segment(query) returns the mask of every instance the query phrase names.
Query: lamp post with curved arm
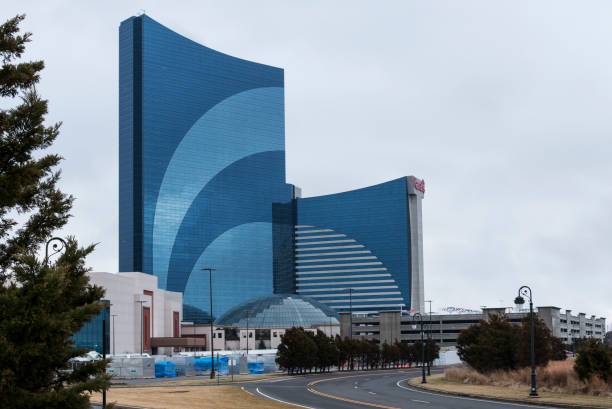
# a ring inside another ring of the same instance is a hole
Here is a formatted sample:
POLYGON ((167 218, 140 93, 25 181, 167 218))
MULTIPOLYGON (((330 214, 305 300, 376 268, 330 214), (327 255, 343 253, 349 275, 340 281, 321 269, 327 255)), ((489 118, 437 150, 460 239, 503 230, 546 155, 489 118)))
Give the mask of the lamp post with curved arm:
MULTIPOLYGON (((421 352, 422 374, 422 379, 421 383, 427 383, 426 378, 425 368, 425 364, 424 341, 423 318, 421 314, 421 313, 418 312, 413 315, 411 321, 416 322, 417 315, 418 316, 420 321, 421 344, 421 352)), ((416 328, 416 324, 415 322, 412 326, 414 328, 416 328)))
POLYGON ((65 240, 59 237, 53 237, 46 242, 45 251, 45 266, 48 266, 48 263, 49 257, 54 255, 60 252, 65 249, 67 245, 65 240), (49 254, 49 246, 52 242, 53 243, 52 248, 54 252, 50 255, 49 254))
POLYGON ((518 295, 515 299, 515 304, 520 305, 524 304, 525 301, 523 297, 524 296, 529 298, 530 316, 530 338, 531 360, 531 388, 529 396, 532 397, 537 397, 538 395, 536 385, 535 358, 535 341, 534 318, 532 296, 532 292, 529 286, 521 286, 518 291, 518 295))

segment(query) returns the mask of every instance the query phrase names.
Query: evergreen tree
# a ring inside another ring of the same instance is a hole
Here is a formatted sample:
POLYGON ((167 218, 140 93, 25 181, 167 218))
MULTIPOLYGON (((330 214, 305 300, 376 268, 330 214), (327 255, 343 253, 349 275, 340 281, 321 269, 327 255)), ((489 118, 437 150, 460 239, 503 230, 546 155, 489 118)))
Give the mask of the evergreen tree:
POLYGON ((380 360, 380 349, 378 345, 375 341, 371 340, 365 340, 364 343, 366 351, 366 356, 365 354, 366 362, 366 367, 370 369, 378 368, 380 360))
POLYGON ((0 73, 0 97, 9 98, 1 104, 7 107, 17 96, 19 102, 14 107, 0 110, 0 281, 0 408, 90 408, 87 392, 103 390, 109 386, 109 377, 104 374, 106 361, 87 363, 72 372, 68 371, 70 359, 85 352, 75 349, 70 337, 102 310, 103 289, 89 285, 85 257, 93 250, 93 246, 80 248, 74 239, 69 239, 64 252, 55 262, 48 264, 36 257, 37 252, 57 229, 61 228, 68 220, 73 198, 61 192, 56 186, 61 173, 56 169, 62 157, 44 153, 59 135, 60 123, 46 127, 47 101, 40 98, 35 88, 44 65, 42 61, 16 62, 22 55, 31 37, 30 33, 19 34, 19 23, 24 19, 21 14, 0 25, 0 53, 3 63, 0 73))
POLYGON ((577 351, 577 357, 575 361, 574 370, 582 381, 590 380, 592 376, 596 376, 607 382, 612 381, 612 348, 604 344, 599 340, 595 339, 589 339, 584 341, 577 351))
POLYGON ((466 329, 461 331, 457 339, 457 349, 459 357, 470 366, 480 372, 485 373, 498 369, 515 369, 517 366, 517 348, 519 337, 519 327, 510 323, 505 315, 490 315, 488 320, 482 320, 466 329))
POLYGON ((431 366, 433 362, 434 361, 440 357, 439 353, 440 349, 440 347, 432 338, 428 338, 425 343, 425 356, 429 361, 429 365, 431 366))
POLYGON ((565 350, 565 346, 560 338, 551 336, 551 354, 550 359, 555 361, 566 360, 567 356, 565 350))
POLYGON ((417 364, 417 365, 421 365, 426 358, 426 354, 424 358, 423 355, 423 345, 424 345, 419 339, 412 344, 412 348, 414 352, 414 362, 418 363, 417 364))
POLYGON ((329 337, 319 330, 317 330, 317 334, 315 335, 314 340, 317 346, 318 350, 318 365, 321 372, 328 370, 332 366, 336 364, 338 360, 338 356, 339 352, 332 338, 329 337))
POLYGON ((317 362, 318 349, 313 336, 300 327, 294 327, 287 330, 281 338, 281 343, 278 347, 276 362, 280 368, 286 370, 291 374, 295 372, 303 373, 305 369, 306 371, 316 366, 317 362))
POLYGON ((338 370, 344 370, 346 365, 349 360, 349 345, 350 341, 349 341, 348 337, 342 338, 338 335, 336 335, 335 340, 335 344, 338 349, 338 370))
MULTIPOLYGON (((544 321, 539 318, 534 313, 534 337, 535 359, 536 366, 545 366, 551 358, 553 337, 551 332, 544 321)), ((517 363, 519 367, 527 367, 531 365, 531 360, 530 315, 528 314, 522 318, 519 333, 519 337, 517 363)))

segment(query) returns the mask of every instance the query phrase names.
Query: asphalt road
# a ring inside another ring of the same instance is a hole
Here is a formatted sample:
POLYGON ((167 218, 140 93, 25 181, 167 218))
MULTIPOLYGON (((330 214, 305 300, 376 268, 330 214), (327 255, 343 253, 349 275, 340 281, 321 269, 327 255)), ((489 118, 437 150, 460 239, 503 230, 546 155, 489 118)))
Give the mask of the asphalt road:
POLYGON ((421 374, 419 369, 405 369, 401 370, 348 373, 335 373, 330 375, 298 377, 243 383, 242 387, 247 391, 257 396, 292 404, 309 409, 381 408, 386 409, 491 409, 532 408, 546 408, 541 406, 474 399, 422 391, 408 386, 407 380, 421 374))

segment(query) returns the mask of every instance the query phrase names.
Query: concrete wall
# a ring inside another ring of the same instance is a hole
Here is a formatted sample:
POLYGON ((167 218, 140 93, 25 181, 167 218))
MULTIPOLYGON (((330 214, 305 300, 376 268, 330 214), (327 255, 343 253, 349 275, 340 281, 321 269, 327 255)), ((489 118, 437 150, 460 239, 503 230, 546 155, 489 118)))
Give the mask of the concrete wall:
MULTIPOLYGON (((179 323, 182 319, 182 294, 177 292, 171 292, 159 289, 157 285, 157 277, 147 274, 135 272, 123 273, 91 272, 89 275, 91 283, 106 288, 104 299, 111 302, 110 311, 111 318, 110 329, 110 351, 114 354, 139 353, 141 348, 141 338, 142 318, 140 301, 144 301, 144 306, 151 308, 151 329, 150 337, 173 337, 173 312, 179 312, 179 323), (151 291, 152 295, 145 295, 145 291, 151 291)), ((166 354, 172 354, 172 348, 163 348, 157 353, 166 354)))

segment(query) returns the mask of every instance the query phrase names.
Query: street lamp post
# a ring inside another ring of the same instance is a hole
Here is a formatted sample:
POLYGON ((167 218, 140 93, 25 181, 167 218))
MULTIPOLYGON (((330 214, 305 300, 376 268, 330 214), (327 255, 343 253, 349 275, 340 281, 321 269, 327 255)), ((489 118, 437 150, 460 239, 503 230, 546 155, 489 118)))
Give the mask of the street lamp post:
POLYGON ((431 345, 430 339, 432 339, 431 335, 432 329, 432 311, 431 307, 432 303, 432 300, 427 300, 424 302, 429 303, 429 317, 428 334, 427 338, 428 342, 427 349, 427 375, 430 376, 431 374, 431 345))
POLYGON ((53 237, 46 242, 45 251, 45 265, 48 266, 48 260, 50 256, 49 253, 49 246, 52 242, 53 243, 52 248, 54 252, 50 255, 52 256, 58 253, 64 249, 66 248, 66 241, 63 239, 59 237, 53 237))
MULTIPOLYGON (((107 348, 106 341, 106 321, 104 318, 102 321, 102 354, 103 360, 106 360, 106 346, 107 348)), ((102 409, 106 409, 106 388, 104 388, 102 392, 102 409)), ((106 368, 105 371, 106 373, 106 368)))
POLYGON ((201 270, 209 272, 209 285, 210 307, 210 330, 211 352, 211 371, 210 378, 213 379, 215 378, 214 359, 214 349, 213 326, 213 309, 212 286, 212 272, 217 269, 206 267, 201 269, 201 270))
POLYGON ((515 299, 515 304, 520 305, 524 304, 525 300, 524 300, 523 296, 529 297, 530 317, 530 338, 531 360, 531 388, 529 396, 532 397, 537 397, 538 395, 536 385, 535 358, 535 340, 534 317, 532 297, 532 292, 529 286, 523 286, 519 288, 518 295, 515 299))
MULTIPOLYGON (((421 383, 427 383, 426 379, 425 366, 424 342, 423 319, 422 314, 418 312, 412 316, 412 321, 415 322, 418 315, 420 322, 421 344, 421 352, 422 372, 422 379, 421 383)), ((416 328, 416 324, 412 324, 413 328, 416 328)))
POLYGON ((349 303, 350 319, 349 332, 350 332, 349 336, 352 341, 353 337, 353 322, 352 303, 352 296, 353 288, 349 288, 347 289, 349 292, 349 303))
POLYGON ((248 364, 248 360, 249 342, 249 310, 246 310, 246 331, 247 329, 246 338, 246 350, 247 362, 248 364))

